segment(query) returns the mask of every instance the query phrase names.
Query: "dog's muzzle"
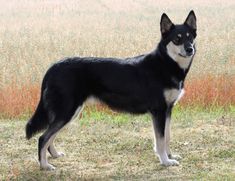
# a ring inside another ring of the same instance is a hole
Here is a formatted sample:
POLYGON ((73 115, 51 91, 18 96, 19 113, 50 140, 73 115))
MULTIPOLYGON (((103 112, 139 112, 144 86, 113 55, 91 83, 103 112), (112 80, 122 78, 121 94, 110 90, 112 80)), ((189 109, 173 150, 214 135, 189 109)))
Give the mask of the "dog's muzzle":
POLYGON ((191 47, 189 47, 185 49, 187 57, 188 56, 192 56, 194 52, 194 49, 191 47))

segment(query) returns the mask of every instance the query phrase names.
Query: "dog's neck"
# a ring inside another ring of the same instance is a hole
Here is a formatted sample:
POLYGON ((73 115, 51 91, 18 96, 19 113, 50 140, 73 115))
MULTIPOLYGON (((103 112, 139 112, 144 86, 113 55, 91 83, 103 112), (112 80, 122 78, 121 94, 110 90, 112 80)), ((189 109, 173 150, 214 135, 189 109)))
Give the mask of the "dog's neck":
MULTIPOLYGON (((168 56, 174 61, 178 64, 179 67, 185 71, 185 70, 189 68, 189 64, 190 65, 192 60, 192 56, 184 57, 178 54, 168 50, 171 50, 169 49, 173 50, 174 48, 174 46, 172 42, 170 42, 166 47, 168 56)), ((183 46, 182 44, 181 46, 183 46)))
POLYGON ((165 65, 171 74, 172 75, 174 75, 175 79, 176 80, 180 81, 184 81, 187 74, 191 65, 193 57, 187 67, 185 68, 180 67, 179 64, 168 55, 166 48, 162 43, 159 43, 158 47, 157 48, 154 52, 156 60, 156 61, 160 61, 156 59, 160 59, 164 65, 165 65))

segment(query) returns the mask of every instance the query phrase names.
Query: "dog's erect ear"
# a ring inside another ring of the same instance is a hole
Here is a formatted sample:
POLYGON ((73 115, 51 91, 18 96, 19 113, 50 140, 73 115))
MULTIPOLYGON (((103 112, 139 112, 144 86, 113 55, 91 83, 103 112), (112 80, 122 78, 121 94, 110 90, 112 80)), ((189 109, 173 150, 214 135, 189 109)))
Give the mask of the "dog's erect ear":
POLYGON ((191 10, 184 23, 185 24, 187 25, 194 30, 198 29, 197 28, 196 23, 196 18, 195 14, 193 10, 191 10))
POLYGON ((171 30, 174 26, 174 25, 169 18, 164 12, 161 17, 160 26, 162 37, 164 35, 171 30))

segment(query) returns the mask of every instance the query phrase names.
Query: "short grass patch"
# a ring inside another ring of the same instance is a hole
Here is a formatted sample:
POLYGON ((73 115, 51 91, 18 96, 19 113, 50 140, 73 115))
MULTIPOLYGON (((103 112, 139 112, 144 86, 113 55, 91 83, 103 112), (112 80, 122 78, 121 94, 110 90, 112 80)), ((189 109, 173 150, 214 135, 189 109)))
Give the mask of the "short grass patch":
POLYGON ((181 155, 183 158, 180 162, 180 166, 174 167, 164 167, 159 164, 159 160, 153 151, 153 135, 151 122, 149 116, 136 116, 120 114, 113 115, 103 112, 91 111, 85 110, 81 118, 70 123, 58 136, 55 143, 58 150, 63 151, 66 155, 65 157, 54 159, 49 158, 49 162, 58 168, 54 171, 41 171, 37 162, 37 140, 39 135, 35 136, 29 142, 25 138, 24 127, 27 121, 17 120, 0 120, 0 131, 1 135, 0 144, 0 160, 1 164, 0 169, 0 180, 196 180, 200 179, 205 180, 233 180, 235 177, 235 119, 234 113, 215 112, 203 112, 203 110, 195 112, 188 110, 183 112, 180 108, 176 108, 173 118, 171 147, 174 152, 181 155))

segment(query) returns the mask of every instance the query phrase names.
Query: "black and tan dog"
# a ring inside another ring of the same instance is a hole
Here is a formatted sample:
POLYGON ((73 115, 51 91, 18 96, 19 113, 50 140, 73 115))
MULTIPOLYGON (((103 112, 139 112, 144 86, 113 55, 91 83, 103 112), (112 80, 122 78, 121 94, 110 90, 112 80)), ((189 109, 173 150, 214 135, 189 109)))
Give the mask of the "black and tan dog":
POLYGON ((27 124, 26 129, 26 135, 29 140, 36 132, 46 129, 43 135, 39 138, 38 149, 38 154, 41 168, 51 170, 55 168, 47 162, 46 151, 48 150, 52 157, 58 157, 64 155, 55 150, 53 143, 57 133, 71 120, 80 112, 85 101, 90 97, 94 97, 114 109, 135 114, 141 114, 148 113, 152 115, 155 138, 155 145, 154 149, 158 154, 161 164, 168 166, 179 164, 176 157, 171 154, 169 146, 170 136, 170 122, 172 109, 177 100, 183 95, 184 89, 184 81, 192 62, 195 52, 196 24, 196 17, 193 11, 191 11, 183 24, 177 25, 173 24, 166 14, 162 14, 160 25, 162 38, 155 50, 150 53, 131 58, 124 59, 112 58, 80 57, 68 58, 57 63, 50 67, 45 76, 42 83, 41 96, 38 106, 34 114, 27 124))

